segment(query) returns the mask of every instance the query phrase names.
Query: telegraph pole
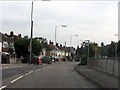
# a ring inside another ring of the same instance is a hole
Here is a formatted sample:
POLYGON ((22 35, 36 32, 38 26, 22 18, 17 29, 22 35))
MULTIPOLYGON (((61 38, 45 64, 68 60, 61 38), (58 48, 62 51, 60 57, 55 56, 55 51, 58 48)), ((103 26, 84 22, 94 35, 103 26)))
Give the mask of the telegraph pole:
POLYGON ((30 43, 30 62, 29 62, 31 65, 32 55, 32 42, 33 30, 33 2, 32 0, 31 12, 31 30, 30 43))

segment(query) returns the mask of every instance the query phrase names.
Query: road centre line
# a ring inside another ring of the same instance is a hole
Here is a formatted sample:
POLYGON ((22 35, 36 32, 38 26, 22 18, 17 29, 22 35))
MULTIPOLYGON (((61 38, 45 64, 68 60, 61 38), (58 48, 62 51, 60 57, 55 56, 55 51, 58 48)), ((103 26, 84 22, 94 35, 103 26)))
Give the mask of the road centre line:
POLYGON ((1 90, 4 88, 8 87, 6 86, 2 86, 0 89, 1 90))
POLYGON ((11 83, 13 83, 18 80, 22 78, 23 77, 25 77, 23 75, 11 81, 11 83))
POLYGON ((25 74, 26 75, 27 75, 33 72, 34 71, 31 71, 25 74))
POLYGON ((42 70, 40 69, 36 69, 38 70, 34 70, 37 71, 42 70))
POLYGON ((34 71, 30 71, 29 74, 33 72, 34 71))
POLYGON ((41 68, 43 69, 47 68, 45 67, 41 68))
MULTIPOLYGON (((22 75, 19 77, 11 81, 10 83, 13 83, 18 80, 24 77, 24 76, 29 74, 33 72, 34 71, 31 71, 27 73, 23 75, 22 75)), ((35 70, 36 71, 42 70, 40 69, 42 68, 35 70)))

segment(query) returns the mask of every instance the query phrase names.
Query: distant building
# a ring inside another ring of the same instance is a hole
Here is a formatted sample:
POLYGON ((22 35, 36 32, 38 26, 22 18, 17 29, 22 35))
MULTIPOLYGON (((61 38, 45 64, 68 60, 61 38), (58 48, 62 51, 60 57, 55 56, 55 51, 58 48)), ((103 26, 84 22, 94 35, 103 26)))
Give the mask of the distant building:
MULTIPOLYGON (((21 38, 21 34, 17 35, 14 35, 14 34, 11 30, 10 35, 6 34, 7 33, 4 34, 0 32, 0 39, 1 37, 0 41, 1 47, 2 45, 1 51, 5 53, 9 53, 10 57, 10 60, 6 61, 5 60, 1 62, 6 63, 12 63, 15 62, 16 54, 15 55, 14 43, 15 41, 21 38), (12 62, 12 61, 13 61, 14 62, 12 62)), ((3 60, 3 59, 2 58, 2 60, 3 60)))
POLYGON ((47 39, 42 37, 36 37, 37 40, 41 43, 46 43, 47 41, 47 39))
POLYGON ((55 46, 53 43, 54 42, 49 41, 49 45, 46 41, 46 43, 43 43, 42 47, 43 45, 43 52, 45 56, 50 56, 54 59, 58 59, 57 60, 67 56, 70 56, 71 54, 71 53, 68 47, 62 46, 62 44, 58 45, 58 44, 57 42, 55 46))

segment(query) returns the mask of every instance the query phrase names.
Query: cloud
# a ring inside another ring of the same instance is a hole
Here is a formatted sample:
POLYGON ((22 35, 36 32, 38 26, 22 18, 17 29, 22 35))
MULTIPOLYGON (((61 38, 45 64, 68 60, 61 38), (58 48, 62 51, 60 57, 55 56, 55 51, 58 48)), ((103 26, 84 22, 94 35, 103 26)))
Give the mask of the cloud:
MULTIPOLYGON (((111 41, 112 40, 116 40, 112 37, 114 37, 114 33, 117 33, 118 31, 118 10, 117 1, 91 1, 54 1, 46 2, 38 1, 34 1, 34 5, 33 3, 34 9, 33 19, 34 21, 34 37, 39 36, 45 37, 49 40, 50 40, 54 41, 55 33, 55 26, 58 25, 65 24, 68 26, 65 28, 59 27, 57 31, 57 41, 64 44, 66 41, 68 46, 70 42, 70 35, 77 34, 80 36, 78 37, 73 37, 73 45, 76 46, 78 40, 81 39, 90 39, 97 42, 105 41, 107 43, 111 41)), ((6 1, 4 2, 0 2, 0 6, 2 7, 1 13, 2 11, 2 16, 0 19, 1 22, 2 20, 2 28, 3 32, 9 32, 11 29, 15 31, 14 32, 23 34, 24 35, 28 34, 29 37, 30 35, 30 30, 31 6, 31 2, 24 1, 20 2, 14 2, 16 1, 10 2, 6 1)))

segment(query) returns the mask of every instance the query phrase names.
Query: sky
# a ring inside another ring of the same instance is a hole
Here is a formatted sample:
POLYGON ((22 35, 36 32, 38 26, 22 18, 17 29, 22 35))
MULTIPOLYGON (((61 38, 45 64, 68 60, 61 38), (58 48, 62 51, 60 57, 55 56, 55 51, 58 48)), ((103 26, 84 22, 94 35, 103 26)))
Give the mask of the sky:
MULTIPOLYGON (((114 35, 119 33, 118 32, 118 1, 34 1, 33 4, 33 37, 40 37, 47 38, 48 42, 50 40, 54 42, 55 40, 55 26, 57 26, 57 30, 56 41, 60 44, 61 44, 65 45, 65 41, 67 46, 70 46, 70 38, 72 35, 72 46, 76 47, 82 43, 82 41, 86 40, 90 40, 90 42, 95 42, 99 44, 100 45, 102 41, 105 44, 110 44, 112 40, 113 41, 117 41, 118 37, 114 35), (61 27, 61 25, 65 25, 68 27, 61 27), (74 36, 74 35, 78 35, 79 36, 74 36)), ((2 33, 8 33, 9 35, 10 31, 13 31, 15 35, 16 34, 22 34, 22 36, 28 35, 30 38, 31 13, 31 1, 1 1, 0 4, 0 21, 2 28, 0 28, 2 33)))

